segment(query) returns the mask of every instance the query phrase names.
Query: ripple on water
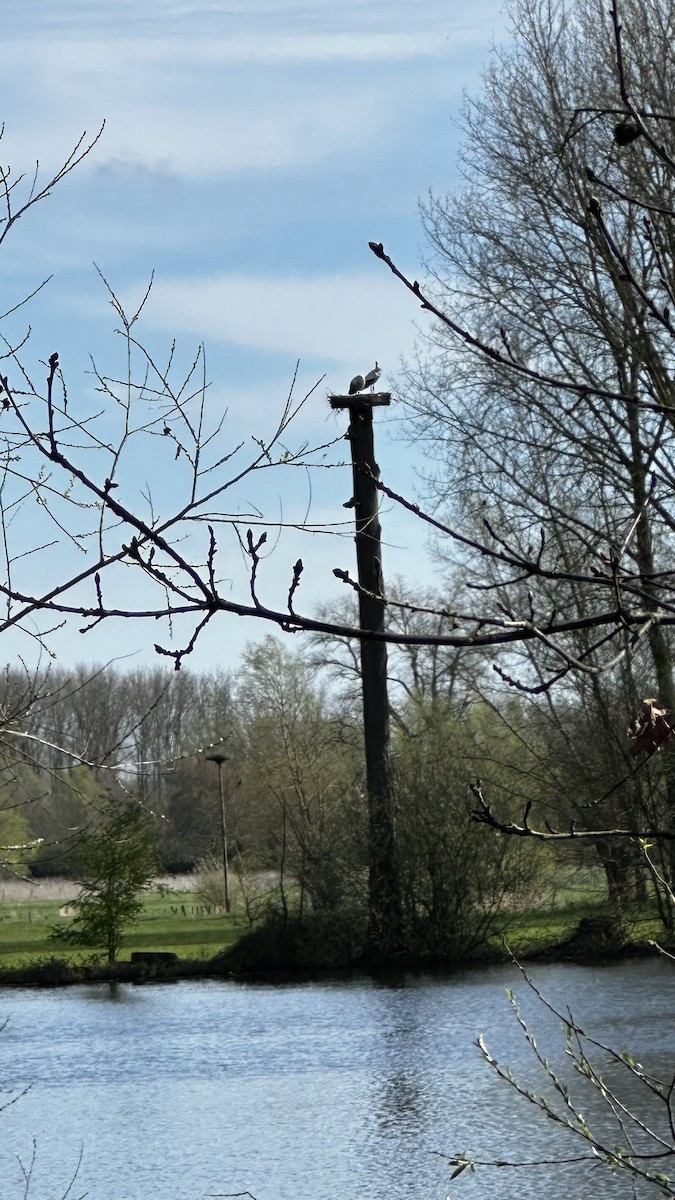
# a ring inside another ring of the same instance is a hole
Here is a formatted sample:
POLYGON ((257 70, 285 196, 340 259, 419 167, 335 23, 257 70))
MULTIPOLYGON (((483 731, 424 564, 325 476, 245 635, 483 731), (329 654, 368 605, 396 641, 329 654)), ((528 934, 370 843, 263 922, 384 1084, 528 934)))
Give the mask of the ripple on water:
MULTIPOLYGON (((194 981, 138 988, 128 985, 4 993, 0 1006, 10 1023, 0 1037, 0 1081, 5 1088, 32 1084, 28 1094, 0 1115, 2 1200, 22 1195, 15 1154, 29 1155, 34 1134, 38 1143, 34 1190, 52 1199, 84 1146, 79 1188, 91 1200, 196 1200, 207 1194, 250 1190, 258 1200, 444 1200, 451 1174, 442 1155, 466 1149, 485 1156, 550 1157, 555 1148, 550 1127, 483 1065, 473 1041, 483 1031, 492 1050, 531 1080, 533 1061, 505 998, 505 987, 514 986, 548 1053, 561 1062, 564 1049, 557 1022, 542 1009, 514 967, 461 971, 449 979, 411 979, 391 988, 366 981, 277 987, 194 981)), ((665 962, 644 962, 601 968, 550 965, 532 968, 536 983, 559 1005, 571 1004, 577 1018, 613 1043, 632 1045, 664 1064, 675 1059, 674 976, 665 962)), ((588 1179, 561 1169, 462 1176, 453 1193, 467 1200, 494 1193, 502 1200, 588 1195, 588 1179)), ((597 1171, 591 1178, 594 1200, 623 1196, 624 1185, 597 1171)))

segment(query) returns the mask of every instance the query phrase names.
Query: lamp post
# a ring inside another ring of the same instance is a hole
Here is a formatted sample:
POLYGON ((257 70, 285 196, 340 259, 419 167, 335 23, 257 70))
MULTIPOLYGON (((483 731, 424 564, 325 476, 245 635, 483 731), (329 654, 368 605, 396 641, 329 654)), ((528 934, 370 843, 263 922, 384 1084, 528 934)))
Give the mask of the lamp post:
POLYGON ((205 755, 206 760, 216 763, 218 768, 220 804, 222 851, 224 884, 225 912, 230 914, 230 906, 227 837, 225 802, 222 769, 224 763, 228 761, 228 756, 221 753, 216 752, 205 755))

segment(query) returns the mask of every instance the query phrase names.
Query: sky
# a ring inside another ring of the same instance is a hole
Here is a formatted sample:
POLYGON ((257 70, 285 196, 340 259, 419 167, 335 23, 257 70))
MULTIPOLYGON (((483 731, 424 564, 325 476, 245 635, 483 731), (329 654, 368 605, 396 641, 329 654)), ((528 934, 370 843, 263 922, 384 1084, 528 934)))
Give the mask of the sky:
MULTIPOLYGON (((105 131, 88 157, 41 203, 19 220, 1 246, 3 313, 50 275, 49 285, 0 326, 10 340, 31 334, 20 355, 29 373, 40 375, 40 363, 58 349, 71 404, 92 408, 96 369, 119 371, 121 349, 113 310, 99 271, 122 302, 135 309, 153 273, 153 286, 135 333, 162 360, 175 338, 177 363, 189 365, 203 341, 209 381, 205 414, 214 429, 222 418, 221 452, 242 443, 244 456, 274 428, 297 369, 294 397, 312 392, 288 435, 288 444, 334 445, 318 456, 331 470, 282 469, 246 479, 236 496, 237 511, 260 513, 269 524, 270 553, 260 567, 261 600, 282 605, 298 555, 306 566, 297 607, 308 613, 345 595, 332 568, 355 571, 353 538, 343 506, 351 491, 343 417, 329 409, 327 394, 346 391, 351 377, 379 363, 383 370, 379 387, 393 392, 393 405, 376 413, 376 452, 385 482, 414 499, 420 460, 404 435, 403 410, 396 403, 396 376, 426 318, 366 246, 380 240, 402 268, 418 278, 425 249, 417 205, 430 188, 440 193, 457 186, 458 118, 464 89, 476 91, 492 46, 505 38, 505 19, 499 0, 342 0, 202 0, 120 0, 114 5, 81 0, 31 0, 4 12, 1 163, 16 176, 49 178, 85 130, 91 137, 105 120, 105 131), (298 523, 307 516, 315 530, 327 523, 334 533, 274 532, 278 522, 298 523)), ((110 622, 83 635, 76 620, 48 640, 60 663, 105 661, 119 656, 132 665, 154 664, 157 630, 139 622, 110 622)), ((434 568, 418 524, 385 507, 382 514, 385 578, 400 575, 433 587, 434 568)), ((123 487, 131 483, 163 513, 174 503, 185 480, 157 438, 129 451, 123 487)), ((210 625, 185 664, 196 670, 235 666, 244 644, 271 631, 259 622, 222 615, 210 625)), ((236 549, 224 543, 220 578, 227 598, 247 600, 246 574, 236 549)), ((4 630, 2 663, 19 654, 29 662, 40 652, 30 622, 24 633, 4 630)), ((66 568, 61 549, 26 566, 27 579, 66 568)), ((40 544, 35 513, 17 516, 27 544, 40 544)), ((185 628, 163 632, 163 643, 179 648, 185 628)), ((134 592, 144 586, 128 570, 118 587, 134 592)))

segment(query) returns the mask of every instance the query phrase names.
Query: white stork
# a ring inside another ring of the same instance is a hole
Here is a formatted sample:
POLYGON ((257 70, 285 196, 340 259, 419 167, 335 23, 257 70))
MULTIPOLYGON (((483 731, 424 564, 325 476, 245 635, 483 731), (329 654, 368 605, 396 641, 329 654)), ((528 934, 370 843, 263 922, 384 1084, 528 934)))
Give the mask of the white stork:
POLYGON ((365 387, 370 387, 371 392, 373 392, 376 383, 379 379, 382 373, 381 368, 380 370, 377 360, 373 369, 366 374, 365 379, 365 387))
POLYGON ((351 381, 349 388, 349 395, 354 395, 365 389, 366 385, 366 380, 364 376, 358 373, 351 381))

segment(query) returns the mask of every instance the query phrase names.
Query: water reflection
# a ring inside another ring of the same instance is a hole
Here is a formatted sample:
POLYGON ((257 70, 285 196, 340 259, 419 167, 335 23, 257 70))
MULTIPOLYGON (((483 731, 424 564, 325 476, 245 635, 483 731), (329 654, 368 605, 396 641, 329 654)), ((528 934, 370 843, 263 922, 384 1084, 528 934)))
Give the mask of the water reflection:
POLYGON ((83 985, 80 991, 84 1000, 107 1003, 111 1002, 124 1004, 137 1003, 142 1000, 139 989, 116 980, 111 980, 91 985, 83 985))
POLYGON ((378 1042, 372 1051, 376 1068, 371 1079, 371 1089, 368 1106, 372 1113, 376 1134, 395 1131, 402 1136, 410 1132, 421 1134, 427 1123, 427 1107, 430 1099, 424 1067, 426 1058, 424 1046, 424 991, 416 987, 411 988, 401 976, 394 989, 380 990, 373 997, 378 1013, 375 1027, 379 1032, 378 1042))
MULTIPOLYGON (((2 993, 0 1014, 11 1018, 0 1038, 0 1085, 7 1088, 33 1083, 29 1094, 1 1114, 0 1169, 2 1200, 19 1200, 15 1153, 28 1157, 34 1133, 39 1145, 33 1185, 36 1195, 52 1196, 85 1146, 78 1188, 94 1200, 197 1200, 207 1194, 250 1191, 260 1200, 381 1200, 444 1200, 450 1187, 450 1171, 442 1156, 467 1150, 481 1157, 547 1158, 573 1150, 565 1139, 555 1140, 550 1126, 482 1064, 473 1039, 484 1031, 492 1048, 527 1081, 535 1079, 534 1060, 504 997, 505 987, 524 985, 512 968, 492 968, 446 979, 318 984, 278 989, 217 982, 181 982, 173 987, 120 985, 2 993)), ((571 999, 579 1023, 621 1045, 637 1040, 636 1053, 650 1055, 663 1072, 674 1059, 673 973, 660 962, 612 968, 542 967, 533 972, 540 987, 559 1005, 571 999)), ((465 1175, 452 1187, 461 1200, 474 1200, 494 1192, 502 1200, 589 1195, 601 1200, 626 1195, 625 1182, 603 1173, 557 1166, 465 1175)), ((564 1041, 558 1025, 524 989, 523 1008, 552 1061, 564 1068, 564 1041)))
POLYGON ((423 1094, 418 1077, 403 1071, 396 1071, 392 1073, 385 1073, 374 1089, 373 1104, 373 1112, 375 1121, 380 1131, 393 1129, 400 1131, 420 1128, 423 1124, 423 1094))

